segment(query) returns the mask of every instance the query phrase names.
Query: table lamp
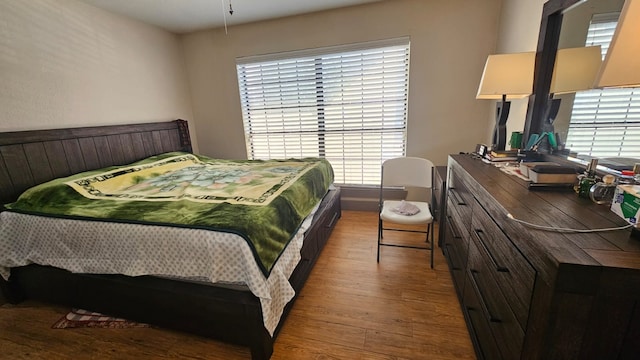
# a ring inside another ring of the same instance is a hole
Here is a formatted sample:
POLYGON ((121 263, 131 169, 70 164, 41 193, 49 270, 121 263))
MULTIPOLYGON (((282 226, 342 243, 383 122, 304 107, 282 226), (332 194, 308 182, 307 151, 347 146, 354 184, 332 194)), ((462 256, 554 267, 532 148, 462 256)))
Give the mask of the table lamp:
POLYGON ((506 145, 506 124, 508 117, 510 106, 508 99, 518 99, 528 97, 532 92, 535 57, 535 52, 525 52, 523 53, 501 54, 490 55, 487 59, 477 94, 476 99, 497 99, 502 100, 496 104, 496 122, 493 134, 492 145, 492 150, 504 150, 506 145))
POLYGON ((544 119, 546 120, 547 124, 552 125, 557 115, 560 105, 561 99, 554 98, 554 94, 564 94, 593 89, 595 80, 601 66, 602 61, 601 46, 590 46, 586 47, 559 49, 557 52, 550 88, 549 102, 545 111, 544 119))
POLYGON ((599 74, 596 80, 596 87, 600 88, 617 87, 636 87, 640 86, 640 42, 638 39, 640 32, 640 0, 626 0, 620 17, 619 22, 599 74))

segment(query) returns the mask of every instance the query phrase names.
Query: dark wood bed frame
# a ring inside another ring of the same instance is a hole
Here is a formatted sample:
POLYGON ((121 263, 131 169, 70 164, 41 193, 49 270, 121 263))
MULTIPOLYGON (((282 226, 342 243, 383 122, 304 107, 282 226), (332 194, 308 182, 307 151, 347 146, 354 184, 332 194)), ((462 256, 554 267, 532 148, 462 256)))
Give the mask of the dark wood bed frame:
MULTIPOLYGON (((260 302, 251 292, 188 282, 164 279, 150 276, 131 277, 121 275, 77 274, 51 267, 33 264, 12 269, 9 282, 0 278, 0 287, 7 302, 17 303, 27 298, 100 312, 210 337, 227 342, 250 347, 252 359, 269 359, 273 351, 273 342, 296 298, 288 304, 272 338, 264 327, 260 302)), ((55 178, 113 165, 122 165, 164 152, 175 151, 192 151, 187 122, 182 120, 168 122, 0 133, 0 204, 8 203, 16 200, 20 193, 32 186, 55 178)), ((324 199, 311 227, 306 233, 301 261, 289 279, 297 294, 301 290, 317 258, 341 213, 340 202, 340 189, 330 191, 324 199)))

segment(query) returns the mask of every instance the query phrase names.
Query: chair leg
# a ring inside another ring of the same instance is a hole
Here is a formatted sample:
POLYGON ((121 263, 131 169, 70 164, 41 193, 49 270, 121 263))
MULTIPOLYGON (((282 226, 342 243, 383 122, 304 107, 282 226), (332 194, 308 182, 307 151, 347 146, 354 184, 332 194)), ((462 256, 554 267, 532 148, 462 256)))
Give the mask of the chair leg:
POLYGON ((382 219, 379 218, 378 230, 377 249, 377 262, 379 262, 380 256, 380 247, 382 235, 382 219))
POLYGON ((426 235, 426 241, 424 242, 429 242, 429 238, 431 234, 431 241, 429 249, 430 249, 430 266, 432 270, 434 266, 434 244, 435 246, 434 237, 434 233, 433 231, 434 227, 432 223, 429 223, 427 228, 426 235))

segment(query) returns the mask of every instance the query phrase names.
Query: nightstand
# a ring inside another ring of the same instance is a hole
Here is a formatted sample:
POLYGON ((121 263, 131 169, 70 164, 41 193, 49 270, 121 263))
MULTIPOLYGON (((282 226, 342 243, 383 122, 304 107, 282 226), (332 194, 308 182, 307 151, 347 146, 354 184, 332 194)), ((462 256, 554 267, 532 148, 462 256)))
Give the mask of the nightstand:
MULTIPOLYGON (((440 225, 445 215, 446 195, 446 186, 447 166, 436 166, 434 170, 434 183, 432 186, 433 196, 433 200, 432 209, 434 218, 440 225)), ((442 243, 442 231, 438 231, 438 245, 440 246, 442 243)))

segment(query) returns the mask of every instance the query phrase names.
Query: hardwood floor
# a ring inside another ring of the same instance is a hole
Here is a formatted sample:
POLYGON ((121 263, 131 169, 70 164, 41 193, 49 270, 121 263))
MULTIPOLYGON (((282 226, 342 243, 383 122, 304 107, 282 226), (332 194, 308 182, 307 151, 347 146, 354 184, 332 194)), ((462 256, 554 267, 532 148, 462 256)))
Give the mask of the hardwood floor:
MULTIPOLYGON (((376 213, 345 211, 276 340, 273 359, 475 359, 474 353, 445 260, 439 248, 435 250, 435 269, 429 269, 428 251, 386 247, 382 247, 380 263, 376 263, 376 242, 377 220, 376 213)), ((28 301, 18 305, 0 305, 0 358, 15 359, 132 359, 136 358, 229 359, 250 359, 248 349, 178 332, 154 328, 110 329, 51 329, 51 325, 66 313, 69 309, 28 301)), ((385 241, 425 242, 421 236, 405 233, 385 232, 385 241)))

